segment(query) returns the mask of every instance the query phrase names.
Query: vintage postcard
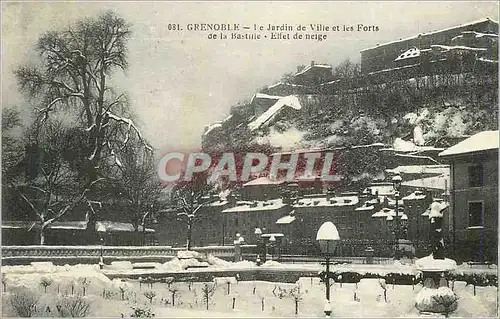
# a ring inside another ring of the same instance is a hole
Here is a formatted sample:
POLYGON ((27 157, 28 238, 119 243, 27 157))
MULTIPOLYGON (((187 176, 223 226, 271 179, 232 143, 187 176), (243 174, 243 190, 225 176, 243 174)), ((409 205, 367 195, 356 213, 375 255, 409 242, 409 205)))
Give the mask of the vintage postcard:
POLYGON ((2 185, 1 234, 2 317, 192 317, 260 318, 265 317, 498 317, 498 1, 266 1, 2 1, 1 8, 2 185))

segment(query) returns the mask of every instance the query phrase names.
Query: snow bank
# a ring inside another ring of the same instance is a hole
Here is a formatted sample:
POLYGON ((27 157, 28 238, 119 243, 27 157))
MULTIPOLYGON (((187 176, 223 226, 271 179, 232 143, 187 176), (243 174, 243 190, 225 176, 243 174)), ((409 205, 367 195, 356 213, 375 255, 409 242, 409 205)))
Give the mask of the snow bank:
POLYGON ((105 268, 116 270, 132 270, 133 268, 133 266, 131 262, 129 261, 113 261, 110 266, 108 266, 105 268))
POLYGON ((250 268, 257 267, 255 263, 251 261, 248 261, 244 260, 239 262, 231 263, 229 264, 229 268, 234 268, 232 269, 239 268, 250 268))
POLYGON ((197 258, 201 258, 201 254, 195 251, 191 251, 188 250, 184 251, 178 251, 177 256, 178 259, 186 259, 197 258))
POLYGON ((201 262, 197 259, 193 258, 185 259, 173 258, 173 259, 165 263, 159 267, 160 270, 167 271, 181 271, 186 269, 189 267, 210 267, 209 263, 205 262, 201 262))
POLYGON ((68 291, 71 289, 75 291, 82 291, 82 289, 97 291, 102 293, 102 289, 109 287, 111 283, 110 279, 101 273, 98 265, 79 265, 72 266, 67 265, 63 266, 41 267, 44 270, 50 269, 50 272, 44 271, 39 271, 40 267, 36 266, 3 266, 2 271, 8 282, 8 287, 13 288, 20 288, 27 287, 31 289, 39 289, 42 277, 52 281, 51 287, 58 286, 61 291, 68 291))
POLYGON ((446 258, 444 259, 434 259, 432 253, 431 255, 419 259, 415 261, 415 268, 419 270, 428 271, 447 271, 455 269, 458 266, 454 260, 446 258))
POLYGON ((207 257, 207 261, 211 266, 220 267, 229 267, 232 263, 216 257, 212 255, 208 255, 207 257))
POLYGON ((266 261, 263 265, 262 263, 261 267, 270 267, 268 268, 282 267, 282 264, 276 261, 270 260, 266 261))

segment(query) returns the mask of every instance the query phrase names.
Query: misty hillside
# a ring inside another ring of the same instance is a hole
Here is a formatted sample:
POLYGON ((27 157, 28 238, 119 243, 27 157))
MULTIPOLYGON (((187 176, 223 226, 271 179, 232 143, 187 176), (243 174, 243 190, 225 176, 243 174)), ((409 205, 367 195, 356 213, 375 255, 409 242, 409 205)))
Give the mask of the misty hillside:
MULTIPOLYGON (((423 154, 432 149, 438 150, 451 146, 466 137, 481 131, 498 129, 498 93, 497 64, 489 64, 470 71, 453 74, 428 75, 401 79, 396 72, 384 75, 383 79, 359 75, 359 66, 346 61, 329 72, 324 72, 329 66, 319 65, 320 73, 308 83, 300 78, 302 70, 293 76, 284 76, 282 82, 270 86, 255 95, 249 104, 232 107, 229 117, 206 127, 202 138, 203 149, 207 151, 282 151, 308 149, 347 149, 349 152, 341 152, 347 162, 346 175, 353 177, 368 173, 374 177, 390 166, 380 158, 378 149, 382 148, 409 154, 423 154), (355 147, 363 145, 376 145, 376 149, 355 147)), ((318 65, 313 64, 308 69, 312 69, 318 65)))
POLYGON ((337 172, 347 184, 357 180, 383 178, 384 169, 400 165, 440 164, 439 152, 467 137, 481 131, 498 129, 498 23, 487 18, 477 21, 382 44, 361 51, 361 61, 358 65, 347 60, 334 67, 313 61, 308 66, 298 66, 296 73, 285 74, 280 82, 270 85, 253 96, 249 103, 233 107, 227 118, 207 126, 202 137, 202 148, 207 151, 261 151, 274 152, 294 150, 324 149, 337 151, 337 172))

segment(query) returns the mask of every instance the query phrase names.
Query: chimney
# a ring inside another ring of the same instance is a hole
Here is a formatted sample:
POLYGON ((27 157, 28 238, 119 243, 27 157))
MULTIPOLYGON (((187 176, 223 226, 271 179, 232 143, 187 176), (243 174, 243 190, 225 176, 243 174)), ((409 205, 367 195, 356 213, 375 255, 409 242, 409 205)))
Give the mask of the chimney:
POLYGON ((311 67, 315 65, 315 61, 313 59, 311 62, 311 67))
POLYGON ((297 73, 301 72, 302 69, 301 66, 297 66, 297 73))

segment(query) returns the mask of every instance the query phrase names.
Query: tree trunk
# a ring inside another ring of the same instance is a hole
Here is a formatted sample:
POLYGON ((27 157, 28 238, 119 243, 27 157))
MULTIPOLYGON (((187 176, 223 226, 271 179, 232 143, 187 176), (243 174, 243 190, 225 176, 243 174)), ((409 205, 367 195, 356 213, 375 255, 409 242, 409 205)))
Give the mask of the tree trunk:
POLYGON ((191 250, 192 240, 192 222, 190 221, 188 222, 188 226, 187 243, 187 250, 191 250))
MULTIPOLYGON (((39 240, 39 244, 41 245, 45 245, 45 227, 42 226, 40 229, 39 240)), ((43 220, 42 223, 43 225, 43 220)))

